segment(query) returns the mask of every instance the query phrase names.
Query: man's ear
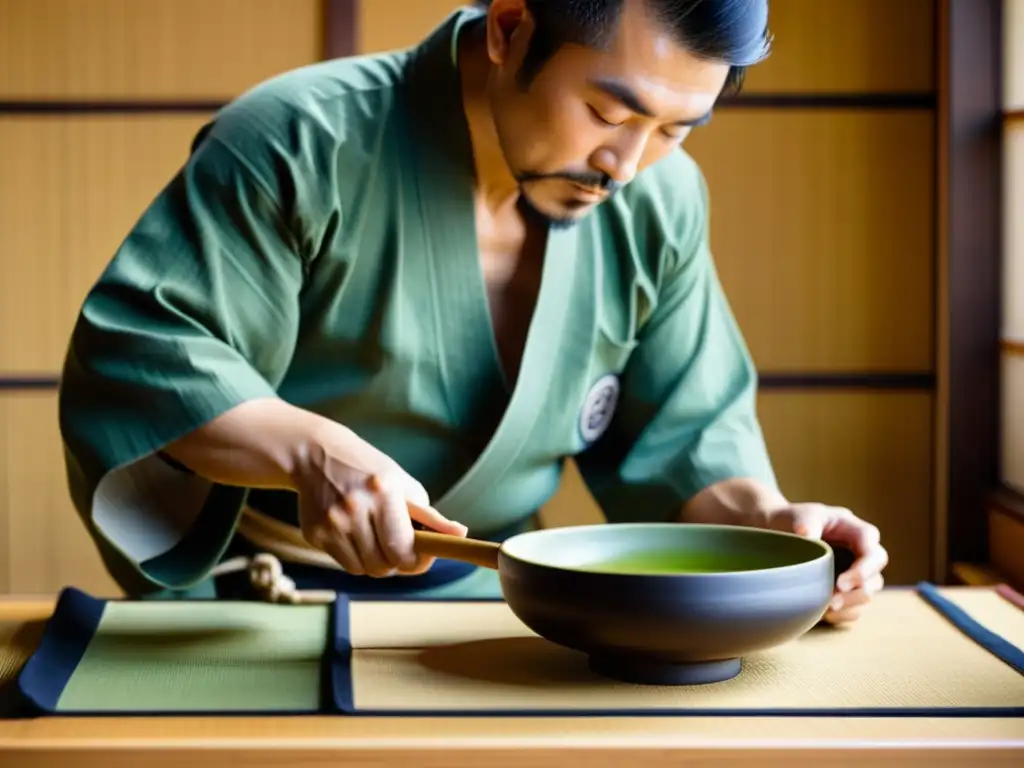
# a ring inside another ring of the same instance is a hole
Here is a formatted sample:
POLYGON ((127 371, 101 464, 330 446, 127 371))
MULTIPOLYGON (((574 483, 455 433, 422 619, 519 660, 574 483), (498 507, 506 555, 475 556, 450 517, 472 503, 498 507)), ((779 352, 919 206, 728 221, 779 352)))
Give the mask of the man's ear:
POLYGON ((492 0, 487 12, 486 29, 488 55, 492 63, 498 66, 506 66, 516 55, 516 48, 525 47, 534 30, 534 20, 526 5, 526 0, 492 0))

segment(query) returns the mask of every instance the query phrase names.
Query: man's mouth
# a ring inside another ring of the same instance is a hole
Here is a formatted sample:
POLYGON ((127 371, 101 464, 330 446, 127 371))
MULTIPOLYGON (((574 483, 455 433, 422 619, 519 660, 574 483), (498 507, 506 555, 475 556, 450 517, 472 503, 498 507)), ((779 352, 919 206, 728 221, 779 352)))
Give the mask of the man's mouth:
POLYGON ((607 196, 607 192, 602 189, 596 189, 592 187, 588 187, 572 182, 571 184, 577 192, 577 197, 588 202, 598 202, 602 200, 607 196))

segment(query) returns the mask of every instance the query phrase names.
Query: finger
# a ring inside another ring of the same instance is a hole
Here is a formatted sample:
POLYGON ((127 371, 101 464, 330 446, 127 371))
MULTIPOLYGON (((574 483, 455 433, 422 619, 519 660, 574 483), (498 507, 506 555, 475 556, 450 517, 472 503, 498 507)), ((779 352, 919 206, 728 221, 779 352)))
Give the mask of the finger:
POLYGON ((836 611, 862 606, 871 601, 873 595, 864 589, 860 588, 843 593, 838 593, 832 596, 829 606, 829 610, 836 611))
POLYGON ((400 469, 401 484, 406 498, 414 504, 424 507, 430 507, 430 498, 422 484, 400 469))
POLYGON ((410 517, 414 520, 438 532, 458 536, 464 536, 468 535, 468 529, 465 525, 448 519, 435 509, 429 506, 423 506, 407 501, 407 510, 410 517))
POLYGON ((845 593, 838 593, 834 594, 829 606, 829 611, 838 612, 855 608, 859 609, 870 603, 874 597, 884 587, 884 581, 881 574, 877 574, 861 587, 845 593))
POLYGON ((346 573, 353 575, 365 575, 365 568, 353 542, 348 537, 326 540, 321 548, 337 562, 346 573))
MULTIPOLYGON (((406 500, 401 501, 402 517, 409 530, 410 548, 413 558, 412 562, 398 567, 397 574, 401 576, 413 576, 420 575, 430 570, 437 558, 430 556, 420 555, 415 550, 414 532, 411 522, 411 509, 408 502, 425 507, 429 507, 429 498, 423 486, 403 472, 396 475, 406 500)), ((373 476, 370 482, 371 486, 382 487, 383 484, 378 476, 373 476)))
POLYGON ((411 576, 420 575, 430 570, 436 560, 434 556, 418 556, 416 561, 412 567, 401 569, 399 573, 405 576, 411 576))
POLYGON ((881 538, 879 530, 874 524, 855 518, 851 520, 844 520, 838 528, 842 528, 839 532, 843 539, 856 553, 867 553, 879 547, 881 538))
POLYGON ((375 532, 373 518, 377 511, 378 496, 365 491, 357 490, 347 495, 352 534, 352 538, 358 551, 367 575, 378 578, 391 575, 394 569, 383 554, 375 532))
POLYGON ((429 496, 422 484, 403 471, 399 470, 401 481, 408 505, 407 513, 413 520, 429 527, 435 531, 452 535, 463 536, 468 535, 468 527, 447 518, 431 506, 429 496))
POLYGON ((792 533, 809 538, 818 539, 822 538, 824 527, 824 516, 821 511, 821 505, 813 504, 797 504, 775 512, 769 520, 769 527, 783 532, 792 533))
POLYGON ((414 547, 414 533, 404 495, 394 483, 386 483, 375 475, 370 482, 371 488, 376 491, 378 502, 377 512, 373 517, 374 530, 380 548, 384 557, 390 566, 404 570, 416 567, 418 559, 414 547))
POLYGON ((796 505, 789 510, 793 520, 792 525, 794 532, 812 538, 825 539, 831 544, 840 544, 851 549, 858 554, 866 552, 880 543, 880 533, 877 527, 860 519, 848 508, 812 503, 796 505))
POLYGON ((873 597, 879 593, 884 587, 884 578, 881 573, 877 573, 865 583, 863 589, 869 596, 873 597))
POLYGON ((866 550, 856 551, 860 556, 845 573, 840 575, 837 581, 837 587, 842 591, 848 591, 865 586, 881 573, 887 565, 889 559, 887 551, 880 545, 876 545, 866 550))
POLYGON ((837 625, 849 623, 855 621, 860 618, 861 607, 851 607, 837 611, 829 610, 823 619, 828 623, 833 625, 837 625))
POLYGON ((797 513, 794 519, 793 528, 793 532, 801 536, 812 539, 819 540, 822 538, 824 530, 824 522, 821 516, 807 512, 797 513))
POLYGON ((315 546, 321 549, 333 558, 348 573, 355 575, 364 575, 366 571, 362 560, 354 543, 351 538, 347 512, 332 508, 328 511, 329 527, 324 530, 315 546))

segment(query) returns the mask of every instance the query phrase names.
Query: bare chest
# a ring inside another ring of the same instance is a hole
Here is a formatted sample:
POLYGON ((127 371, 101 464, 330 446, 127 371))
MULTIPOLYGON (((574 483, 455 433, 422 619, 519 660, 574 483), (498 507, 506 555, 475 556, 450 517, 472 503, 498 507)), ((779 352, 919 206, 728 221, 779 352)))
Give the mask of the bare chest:
POLYGON ((518 232, 510 226, 504 230, 482 228, 478 235, 477 241, 481 270, 486 288, 493 332, 499 357, 507 379, 511 386, 518 377, 522 358, 541 283, 545 243, 545 236, 524 231, 518 232))

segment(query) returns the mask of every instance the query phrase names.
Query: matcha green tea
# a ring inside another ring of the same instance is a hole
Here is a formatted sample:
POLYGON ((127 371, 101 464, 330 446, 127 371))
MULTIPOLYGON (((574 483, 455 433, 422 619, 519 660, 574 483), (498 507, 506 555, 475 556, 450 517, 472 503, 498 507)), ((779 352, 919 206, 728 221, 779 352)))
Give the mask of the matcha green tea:
POLYGON ((586 564, 587 569, 607 573, 616 573, 626 575, 708 573, 715 573, 756 570, 783 566, 796 561, 783 554, 768 552, 745 552, 739 553, 699 551, 662 550, 658 551, 641 551, 628 553, 586 564))

